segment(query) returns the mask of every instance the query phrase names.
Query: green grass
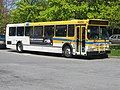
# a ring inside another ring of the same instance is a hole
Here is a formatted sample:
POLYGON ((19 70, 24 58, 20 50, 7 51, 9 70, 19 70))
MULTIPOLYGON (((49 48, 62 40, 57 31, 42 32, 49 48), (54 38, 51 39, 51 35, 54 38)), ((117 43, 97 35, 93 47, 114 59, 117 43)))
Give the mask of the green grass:
POLYGON ((120 56, 120 44, 112 44, 110 45, 111 53, 108 55, 113 56, 120 56))
POLYGON ((113 49, 112 49, 110 54, 108 55, 113 56, 120 56, 120 49, 117 50, 113 49))

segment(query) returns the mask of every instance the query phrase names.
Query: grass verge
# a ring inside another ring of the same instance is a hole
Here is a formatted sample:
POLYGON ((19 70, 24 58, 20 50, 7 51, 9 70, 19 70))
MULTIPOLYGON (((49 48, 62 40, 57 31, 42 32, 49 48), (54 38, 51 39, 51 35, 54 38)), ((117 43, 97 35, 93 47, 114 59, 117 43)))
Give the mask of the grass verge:
POLYGON ((113 56, 120 56, 120 50, 116 50, 112 49, 110 54, 108 55, 113 56))
POLYGON ((110 45, 111 53, 108 55, 113 56, 120 56, 120 44, 112 44, 110 45))

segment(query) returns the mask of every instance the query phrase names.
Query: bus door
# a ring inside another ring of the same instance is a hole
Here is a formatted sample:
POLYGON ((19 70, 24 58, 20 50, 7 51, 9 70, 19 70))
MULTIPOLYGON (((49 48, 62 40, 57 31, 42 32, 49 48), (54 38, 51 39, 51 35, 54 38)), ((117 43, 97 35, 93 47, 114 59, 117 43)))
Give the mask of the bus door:
POLYGON ((84 55, 85 51, 85 27, 81 26, 83 27, 77 26, 76 29, 76 51, 81 53, 80 54, 80 55, 84 55))
POLYGON ((80 52, 80 26, 77 26, 76 29, 76 51, 79 52, 80 52))
POLYGON ((86 35, 86 31, 84 26, 82 26, 81 29, 81 54, 84 55, 85 53, 85 45, 86 35))

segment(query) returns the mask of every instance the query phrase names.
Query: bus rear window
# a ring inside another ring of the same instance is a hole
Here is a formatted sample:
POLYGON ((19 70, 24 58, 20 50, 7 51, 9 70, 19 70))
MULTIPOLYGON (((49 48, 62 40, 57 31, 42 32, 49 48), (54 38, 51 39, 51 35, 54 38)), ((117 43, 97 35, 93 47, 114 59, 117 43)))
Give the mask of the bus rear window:
POLYGON ((10 27, 9 30, 9 36, 15 36, 16 34, 16 27, 10 27))

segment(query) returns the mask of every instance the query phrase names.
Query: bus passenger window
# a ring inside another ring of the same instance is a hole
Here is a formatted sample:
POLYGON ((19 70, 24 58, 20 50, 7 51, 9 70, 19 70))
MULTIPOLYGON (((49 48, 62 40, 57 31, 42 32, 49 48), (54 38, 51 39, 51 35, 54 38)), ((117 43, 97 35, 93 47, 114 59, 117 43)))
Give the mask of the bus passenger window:
POLYGON ((54 35, 54 26, 45 26, 44 31, 45 29, 44 34, 44 42, 47 44, 52 44, 53 43, 52 39, 54 35))
POLYGON ((56 36, 59 37, 66 37, 67 25, 60 25, 56 26, 56 36))
POLYGON ((43 26, 35 26, 34 29, 34 33, 33 37, 36 38, 42 38, 43 36, 43 26))
POLYGON ((24 27, 17 27, 17 36, 24 36, 24 27))
POLYGON ((9 36, 15 36, 16 34, 16 27, 10 27, 9 30, 9 36))
POLYGON ((68 25, 68 37, 73 37, 74 35, 74 25, 68 25))
POLYGON ((53 37, 54 35, 54 26, 45 26, 44 36, 46 36, 53 37))
POLYGON ((33 27, 32 26, 30 27, 25 27, 25 36, 28 36, 33 37, 33 27))

